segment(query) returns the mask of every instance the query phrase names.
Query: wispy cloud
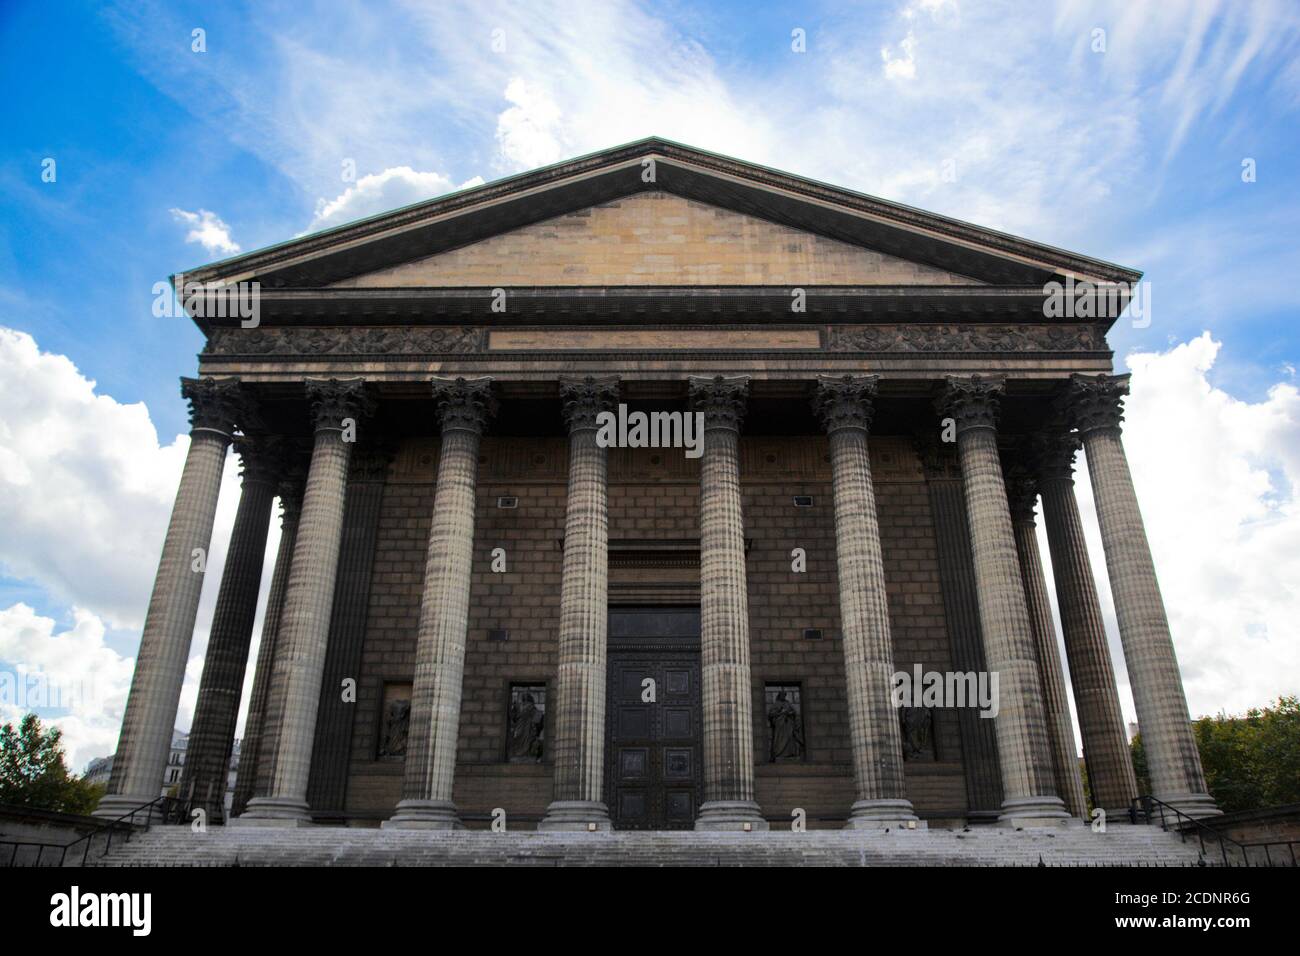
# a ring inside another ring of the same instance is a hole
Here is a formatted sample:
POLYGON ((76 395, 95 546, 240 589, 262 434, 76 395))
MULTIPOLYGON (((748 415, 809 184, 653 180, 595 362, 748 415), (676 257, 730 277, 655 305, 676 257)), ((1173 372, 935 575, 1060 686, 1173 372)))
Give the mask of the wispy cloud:
POLYGON ((203 208, 193 212, 173 207, 170 211, 176 221, 190 227, 185 237, 186 243, 199 243, 209 254, 230 255, 238 252, 241 248, 231 237, 230 227, 216 214, 203 208))

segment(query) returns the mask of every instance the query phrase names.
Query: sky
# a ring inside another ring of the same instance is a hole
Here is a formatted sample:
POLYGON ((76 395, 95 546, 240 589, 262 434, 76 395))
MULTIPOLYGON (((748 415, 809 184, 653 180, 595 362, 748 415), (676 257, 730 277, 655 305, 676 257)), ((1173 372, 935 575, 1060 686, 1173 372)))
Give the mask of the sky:
MULTIPOLYGON (((1125 437, 1193 714, 1236 713, 1300 689, 1300 391, 1300 329, 1290 282, 1299 272, 1300 6, 1289 2, 1027 3, 926 0, 853 4, 466 2, 131 4, 7 0, 0 7, 0 79, 7 93, 0 133, 0 680, 41 673, 64 697, 0 700, 0 720, 16 719, 30 705, 63 728, 73 767, 113 751, 156 563, 188 439, 177 377, 192 374, 203 337, 187 319, 155 315, 156 285, 173 273, 332 225, 654 134, 1143 270, 1150 315, 1121 318, 1110 335, 1118 369, 1134 373, 1125 437)), ((178 727, 188 728, 238 487, 233 454, 228 465, 178 727)), ((1128 719, 1134 720, 1084 463, 1077 485, 1128 719)))

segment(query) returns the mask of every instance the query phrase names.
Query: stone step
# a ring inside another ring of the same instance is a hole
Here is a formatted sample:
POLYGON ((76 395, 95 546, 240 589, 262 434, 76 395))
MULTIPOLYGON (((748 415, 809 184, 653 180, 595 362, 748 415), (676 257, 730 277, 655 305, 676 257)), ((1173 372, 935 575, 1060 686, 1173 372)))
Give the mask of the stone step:
POLYGON ((1011 865, 1101 866, 1106 865, 1167 866, 1197 865, 1199 845, 1153 827, 1114 826, 1105 834, 1093 833, 1085 826, 1024 831, 996 828, 966 831, 924 830, 727 833, 685 831, 581 833, 392 830, 318 827, 296 829, 213 827, 204 834, 181 827, 157 827, 111 849, 105 857, 88 863, 103 866, 716 866, 812 865, 819 866, 970 866, 1011 865))

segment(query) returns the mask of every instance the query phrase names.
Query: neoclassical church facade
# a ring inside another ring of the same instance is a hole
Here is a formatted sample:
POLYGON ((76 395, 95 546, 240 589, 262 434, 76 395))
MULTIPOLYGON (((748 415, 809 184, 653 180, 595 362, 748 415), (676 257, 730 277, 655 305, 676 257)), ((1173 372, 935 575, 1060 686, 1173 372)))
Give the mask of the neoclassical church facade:
POLYGON ((186 669, 226 452, 242 460, 242 486, 203 668, 180 795, 229 824, 481 828, 497 817, 523 829, 768 829, 802 814, 809 827, 1060 825, 1088 814, 1077 755, 1081 743, 1094 805, 1122 814, 1138 793, 1075 490, 1074 456, 1084 447, 1153 794, 1192 815, 1212 815, 1170 633, 1121 439, 1126 376, 1115 376, 1105 335, 1139 272, 655 138, 503 180, 203 267, 183 282, 256 290, 257 316, 191 309, 206 338, 196 377, 181 379, 194 429, 148 612, 108 793, 98 812, 113 816, 156 798, 186 669), (996 717, 944 701, 898 703, 895 673, 998 676, 996 717), (602 440, 605 412, 699 422, 702 448, 602 440), (247 669, 255 668, 231 820, 221 800, 247 669), (1052 282, 1083 288, 1065 315, 1046 306, 1052 282), (271 587, 256 656, 249 653, 262 577, 271 587), (273 563, 262 560, 277 500, 282 537, 273 563), (1042 568, 1053 567, 1063 660, 1042 568), (1035 521, 1044 521, 1050 554, 1039 551, 1035 521), (1073 738, 1071 694, 1083 740, 1073 738))

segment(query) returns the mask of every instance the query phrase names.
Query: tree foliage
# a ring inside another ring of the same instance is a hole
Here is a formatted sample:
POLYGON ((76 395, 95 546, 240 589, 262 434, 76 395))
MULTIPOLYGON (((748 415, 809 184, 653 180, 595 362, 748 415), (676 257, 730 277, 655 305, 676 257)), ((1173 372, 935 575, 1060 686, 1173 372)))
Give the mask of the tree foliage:
POLYGON ((1225 813, 1300 802, 1300 698, 1290 696, 1279 698, 1274 706, 1248 710, 1244 716, 1204 717, 1194 722, 1194 729, 1210 793, 1225 813))
POLYGON ((35 713, 27 713, 16 728, 9 722, 0 728, 0 803, 80 814, 90 814, 102 793, 102 789, 70 774, 65 764, 60 729, 56 727, 45 730, 35 713))
MULTIPOLYGON (((1209 792, 1224 812, 1257 809, 1300 802, 1300 698, 1284 695, 1272 706, 1250 709, 1242 716, 1219 715, 1195 720, 1193 727, 1209 792)), ((1151 793, 1145 753, 1140 733, 1132 740, 1131 751, 1140 793, 1151 793)))

